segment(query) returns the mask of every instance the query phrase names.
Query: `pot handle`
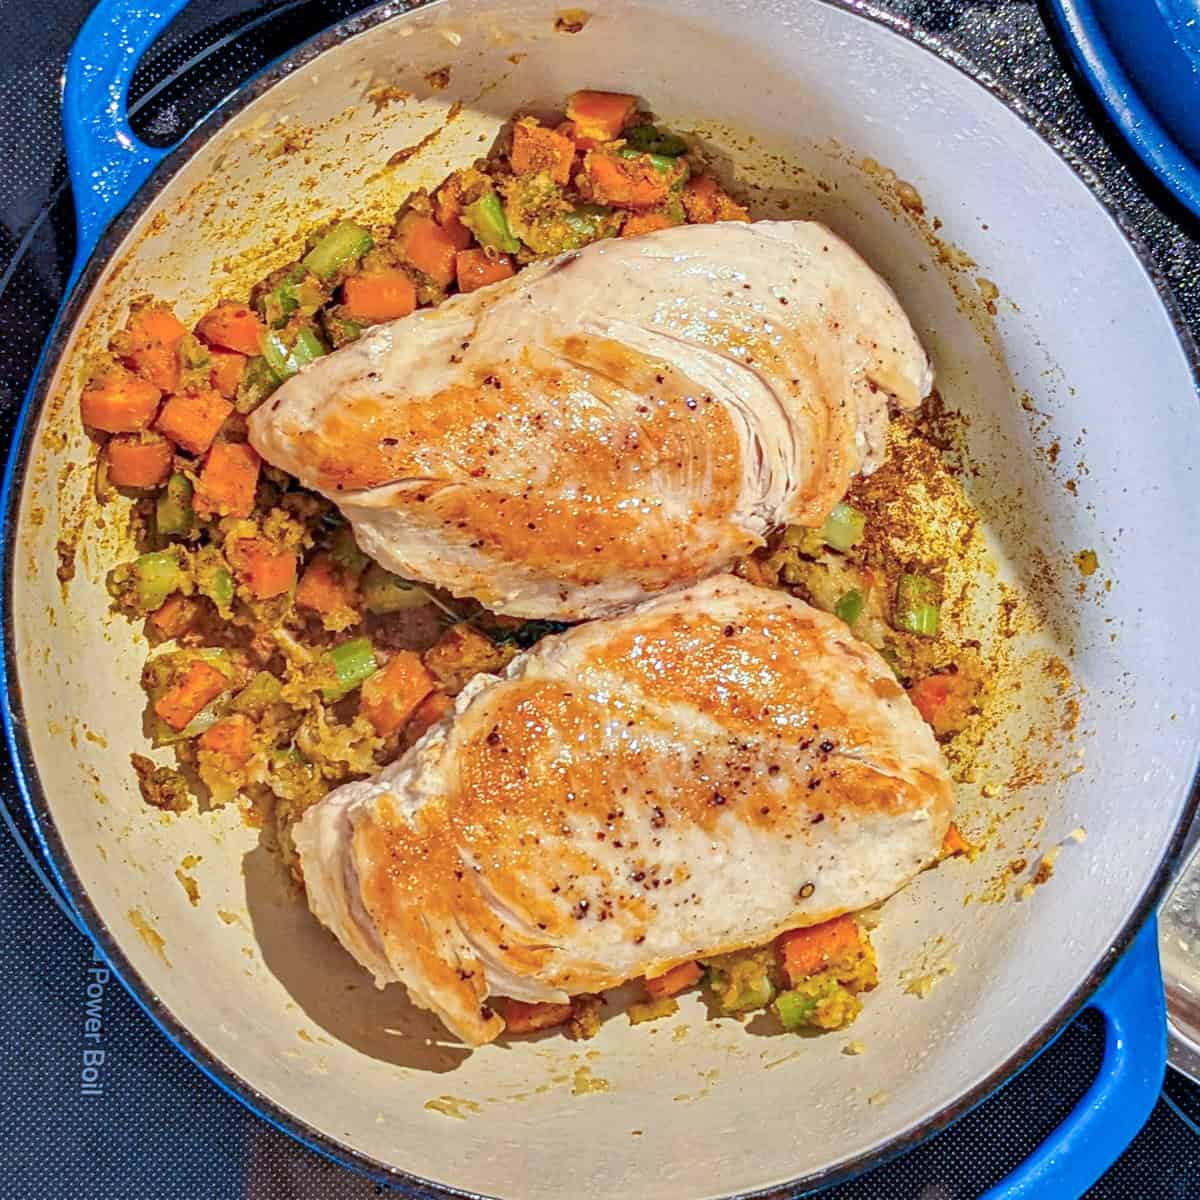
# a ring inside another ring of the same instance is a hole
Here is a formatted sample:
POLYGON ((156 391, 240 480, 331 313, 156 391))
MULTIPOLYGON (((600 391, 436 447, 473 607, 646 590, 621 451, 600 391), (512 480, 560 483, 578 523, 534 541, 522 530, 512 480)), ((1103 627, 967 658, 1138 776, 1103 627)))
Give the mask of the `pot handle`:
POLYGON ((1152 916, 1089 1003, 1103 1016, 1106 1028, 1103 1060, 1096 1080, 1059 1128, 1025 1161, 979 1200, 1062 1200, 1083 1195, 1117 1160, 1146 1122, 1158 1099, 1166 1067, 1166 1008, 1159 960, 1157 922, 1152 916))
POLYGON ((185 5, 188 0, 100 0, 87 17, 71 49, 64 72, 62 106, 67 165, 73 189, 77 221, 76 274, 110 222, 123 209, 159 161, 171 151, 145 145, 135 135, 129 123, 127 104, 129 85, 139 60, 156 38, 185 5))

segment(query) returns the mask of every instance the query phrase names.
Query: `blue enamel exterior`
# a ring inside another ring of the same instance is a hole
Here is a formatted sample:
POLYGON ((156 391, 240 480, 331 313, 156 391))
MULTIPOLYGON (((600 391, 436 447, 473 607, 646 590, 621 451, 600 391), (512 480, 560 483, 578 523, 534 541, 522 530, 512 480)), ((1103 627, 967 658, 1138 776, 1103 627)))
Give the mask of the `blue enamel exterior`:
POLYGON ((1195 0, 1048 0, 1047 6, 1059 24, 1076 65, 1095 92, 1106 113, 1143 162, 1165 188, 1196 217, 1200 217, 1200 4, 1195 0))
MULTIPOLYGON (((1089 1001, 1106 1019, 1106 1042, 1103 1062, 1095 1083, 1060 1128, 1021 1166, 986 1194, 985 1200, 1067 1200, 1080 1195, 1108 1169, 1148 1118, 1159 1093, 1166 1063, 1166 1015, 1158 958, 1156 925, 1152 917, 1089 1001)), ((132 200, 157 164, 172 151, 149 148, 135 138, 128 121, 125 97, 138 59, 188 0, 165 0, 149 6, 130 0, 101 0, 83 26, 67 63, 63 102, 65 139, 78 219, 78 252, 67 291, 69 298, 105 230, 132 200)), ((5 735, 40 854, 29 845, 0 797, 0 815, 36 873, 73 924, 103 948, 104 938, 93 935, 69 898, 69 890, 39 820, 35 795, 23 767, 23 735, 15 718, 13 664, 5 657, 0 685, 5 735)), ((327 1157, 395 1185, 397 1177, 345 1157, 316 1130, 308 1130, 262 1102, 202 1050, 158 1005, 113 968, 132 996, 171 1041, 224 1090, 267 1121, 327 1157)), ((18 418, 0 492, 0 543, 8 539, 20 485, 24 429, 36 415, 35 404, 47 355, 61 334, 64 301, 18 418)), ((401 1183, 407 1196, 430 1198, 464 1194, 409 1178, 401 1183)), ((859 1172, 915 1144, 911 1137, 871 1162, 859 1164, 859 1172)), ((937 1122, 938 1127, 969 1112, 969 1103, 937 1122)), ((1038 1055, 1032 1052, 1018 1068, 1022 1069, 1038 1055)))

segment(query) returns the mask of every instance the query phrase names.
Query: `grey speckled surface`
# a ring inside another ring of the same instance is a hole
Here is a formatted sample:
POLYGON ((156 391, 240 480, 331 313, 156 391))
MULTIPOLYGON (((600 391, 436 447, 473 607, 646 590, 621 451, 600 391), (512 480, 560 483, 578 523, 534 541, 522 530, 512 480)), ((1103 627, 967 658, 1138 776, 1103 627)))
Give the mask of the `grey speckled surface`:
MULTIPOLYGON (((364 1200, 381 1190, 295 1144, 248 1113, 184 1061, 111 980, 100 997, 106 1055, 104 1096, 98 1101, 79 1096, 80 1036, 91 951, 50 904, 4 834, 0 834, 0 944, 7 948, 0 1010, 0 1200, 225 1200, 364 1200)), ((57 87, 63 55, 91 0, 44 0, 36 5, 0 0, 0 24, 7 64, 0 76, 0 344, 6 348, 0 373, 0 443, 7 439, 17 402, 56 303, 73 242, 57 115, 57 87)), ((943 39, 1021 95, 1099 175, 1137 224, 1195 329, 1200 334, 1200 251, 1188 236, 1197 232, 1095 121, 1096 112, 1070 75, 1034 0, 883 0, 877 6, 943 39)), ((1081 1096, 1094 1075, 1103 1042, 1100 1023, 1086 1015, 1025 1073, 953 1128, 901 1159, 827 1193, 831 1200, 971 1200, 1030 1152, 1081 1096)), ((348 0, 195 0, 139 71, 137 91, 158 83, 198 55, 199 66, 163 88, 142 114, 146 126, 168 139, 265 60, 365 3, 348 0), (206 57, 215 39, 270 11, 276 18, 206 57)), ((1109 1174, 1089 1194, 1089 1200, 1200 1200, 1200 1138, 1177 1116, 1178 1108, 1200 1116, 1200 1090, 1173 1078, 1150 1123, 1109 1174)), ((14 801, 12 774, 0 763, 0 793, 14 801)))

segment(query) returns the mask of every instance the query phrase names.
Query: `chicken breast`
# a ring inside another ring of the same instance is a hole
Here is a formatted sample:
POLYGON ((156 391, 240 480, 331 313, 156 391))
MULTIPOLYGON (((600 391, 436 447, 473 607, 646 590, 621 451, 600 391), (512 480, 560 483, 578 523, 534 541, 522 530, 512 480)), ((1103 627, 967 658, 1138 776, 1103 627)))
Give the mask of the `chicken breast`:
POLYGON ((933 385, 929 362, 892 291, 849 246, 820 224, 801 222, 726 223, 677 227, 639 238, 607 240, 528 268, 514 278, 368 331, 359 341, 304 368, 250 417, 250 441, 263 457, 338 503, 364 551, 388 569, 518 617, 591 618, 716 572, 755 547, 781 522, 819 526, 856 472, 872 470, 883 458, 889 397, 904 409, 917 406, 933 385))
POLYGON ((884 899, 935 858, 950 820, 951 785, 935 740, 882 659, 838 620, 791 597, 724 575, 549 639, 512 661, 504 678, 480 674, 459 695, 454 713, 372 780, 343 785, 306 813, 294 831, 312 910, 381 986, 398 980, 468 1045, 492 1041, 505 1025, 487 1000, 497 994, 525 1001, 562 1002, 705 955, 763 944, 790 928, 818 923, 884 899))

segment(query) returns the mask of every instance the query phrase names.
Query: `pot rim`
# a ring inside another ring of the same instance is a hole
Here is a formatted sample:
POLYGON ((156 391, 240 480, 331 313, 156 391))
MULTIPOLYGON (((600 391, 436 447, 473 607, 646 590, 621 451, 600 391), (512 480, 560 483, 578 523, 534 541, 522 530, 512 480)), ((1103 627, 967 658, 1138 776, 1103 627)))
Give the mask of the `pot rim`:
MULTIPOLYGON (((280 82, 347 39, 389 21, 439 6, 446 0, 385 0, 333 25, 261 69, 210 112, 161 161, 128 204, 105 230, 59 309, 44 352, 15 423, 6 489, 0 499, 0 539, 3 543, 0 613, 3 618, 3 655, 0 661, 0 703, 14 775, 50 871, 126 990, 171 1043, 220 1088, 266 1122, 329 1159, 383 1184, 401 1183, 416 1200, 492 1200, 488 1195, 425 1179, 345 1145, 268 1098, 210 1050, 180 1022, 135 969, 80 882, 50 810, 26 733, 12 620, 15 573, 16 528, 36 422, 71 335, 95 285, 128 233, 181 168, 234 117, 280 82)), ((1189 826, 1200 808, 1200 767, 1190 783, 1182 816, 1152 875, 1111 945, 1067 1000, 1045 1019, 1037 1033, 1012 1050, 995 1070, 949 1104, 874 1149, 783 1184, 729 1194, 724 1200, 788 1200, 798 1189, 819 1190, 872 1169, 904 1153, 961 1118, 1038 1057, 1082 1010, 1161 900, 1179 864, 1189 826)), ((1129 214, 1069 142, 1011 88, 961 52, 869 0, 815 0, 879 26, 947 62, 1016 114, 1082 181, 1129 244, 1155 288, 1200 392, 1200 352, 1169 284, 1129 214)))

